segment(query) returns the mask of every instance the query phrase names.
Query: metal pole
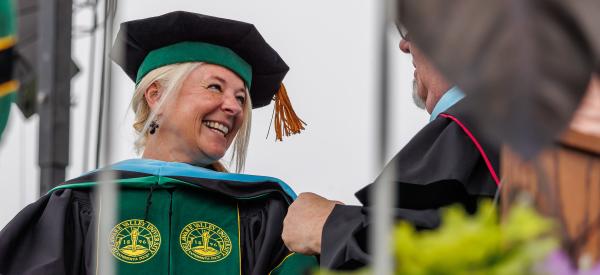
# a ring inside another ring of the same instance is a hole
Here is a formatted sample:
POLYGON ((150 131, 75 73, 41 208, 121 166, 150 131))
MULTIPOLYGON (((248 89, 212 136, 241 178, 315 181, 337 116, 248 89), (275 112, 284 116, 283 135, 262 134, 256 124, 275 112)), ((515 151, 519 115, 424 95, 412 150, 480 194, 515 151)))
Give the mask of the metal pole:
POLYGON ((96 61, 96 39, 98 27, 98 0, 94 0, 93 5, 93 26, 92 31, 90 35, 90 53, 88 67, 89 65, 88 80, 88 85, 86 105, 86 113, 85 122, 83 156, 82 172, 85 172, 89 170, 89 163, 90 141, 91 137, 92 113, 92 104, 94 96, 94 87, 96 61))
MULTIPOLYGON (((109 34, 107 29, 110 24, 112 32, 112 21, 109 21, 109 18, 112 18, 110 11, 110 4, 112 0, 105 0, 104 19, 104 32, 102 52, 102 69, 101 74, 100 89, 97 126, 96 151, 94 168, 99 168, 101 164, 101 152, 103 141, 104 133, 103 133, 105 117, 105 104, 106 100, 105 96, 106 90, 106 77, 107 69, 107 60, 110 68, 110 61, 108 57, 108 51, 106 50, 110 48, 110 43, 111 42, 107 43, 107 37, 109 34)), ((112 33, 110 33, 110 34, 112 38, 112 33)), ((110 41, 112 39, 108 39, 110 41)))
MULTIPOLYGON (((373 220, 373 227, 370 231, 370 250, 373 254, 373 274, 393 274, 393 266, 392 247, 393 239, 391 234, 393 222, 393 208, 396 191, 395 178, 395 170, 394 163, 390 163, 378 180, 374 185, 374 190, 371 194, 370 202, 373 202, 374 211, 373 220)), ((378 147, 378 160, 381 166, 384 167, 388 150, 388 119, 390 103, 389 88, 389 60, 388 47, 389 43, 388 32, 395 10, 395 0, 381 0, 376 2, 378 3, 377 12, 378 26, 377 24, 379 51, 379 68, 377 77, 379 82, 379 97, 378 106, 376 106, 378 131, 379 132, 378 147)))
POLYGON ((71 68, 71 46, 72 0, 39 0, 39 19, 38 32, 39 36, 38 61, 38 88, 39 140, 39 153, 38 162, 40 166, 40 195, 44 194, 50 189, 65 180, 65 169, 69 161, 70 92, 71 68))
MULTIPOLYGON (((111 125, 113 112, 111 110, 113 105, 111 101, 112 79, 111 60, 110 62, 109 54, 113 38, 113 27, 118 4, 117 0, 105 0, 105 16, 102 62, 101 93, 106 97, 101 97, 100 100, 106 100, 101 106, 107 109, 100 113, 100 121, 98 137, 98 144, 97 159, 96 165, 99 166, 101 160, 103 165, 107 165, 112 161, 111 154, 112 150, 111 125)), ((112 228, 116 223, 117 211, 118 188, 115 181, 116 176, 113 170, 106 170, 101 173, 96 194, 98 225, 98 248, 96 257, 97 261, 97 274, 107 275, 111 275, 115 274, 115 258, 112 256, 108 245, 101 245, 110 243, 109 239, 112 228)))

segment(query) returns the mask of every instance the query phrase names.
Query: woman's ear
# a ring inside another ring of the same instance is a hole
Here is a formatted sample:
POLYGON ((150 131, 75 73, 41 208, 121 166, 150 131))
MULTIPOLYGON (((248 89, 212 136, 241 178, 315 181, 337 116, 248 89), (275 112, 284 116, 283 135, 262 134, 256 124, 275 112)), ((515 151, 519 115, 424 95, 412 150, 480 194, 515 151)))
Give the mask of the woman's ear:
POLYGON ((146 90, 144 94, 145 99, 147 103, 151 110, 153 110, 156 108, 161 97, 162 92, 160 89, 159 85, 155 82, 150 85, 146 90))

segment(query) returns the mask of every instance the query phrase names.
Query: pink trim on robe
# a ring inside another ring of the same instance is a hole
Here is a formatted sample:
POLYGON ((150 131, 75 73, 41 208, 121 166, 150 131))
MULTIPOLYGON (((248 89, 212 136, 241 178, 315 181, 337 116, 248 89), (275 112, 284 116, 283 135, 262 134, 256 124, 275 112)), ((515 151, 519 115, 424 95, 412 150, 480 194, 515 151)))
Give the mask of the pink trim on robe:
POLYGON ((489 159, 478 141, 463 123, 455 117, 451 115, 444 113, 443 113, 439 115, 441 116, 450 119, 459 125, 463 131, 464 131, 474 144, 480 153, 484 160, 491 175, 497 186, 500 186, 500 181, 489 159))

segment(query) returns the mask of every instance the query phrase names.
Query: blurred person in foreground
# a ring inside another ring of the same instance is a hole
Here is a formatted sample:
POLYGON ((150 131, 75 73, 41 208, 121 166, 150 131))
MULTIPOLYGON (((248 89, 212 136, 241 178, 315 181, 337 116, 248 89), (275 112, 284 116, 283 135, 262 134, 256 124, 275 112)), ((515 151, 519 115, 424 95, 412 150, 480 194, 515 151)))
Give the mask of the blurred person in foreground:
MULTIPOLYGON (((123 161, 63 183, 23 210, 0 232, 0 274, 97 274, 96 253, 99 246, 109 247, 116 265, 117 274, 300 274, 317 263, 315 257, 289 253, 281 239, 282 222, 288 206, 296 196, 289 186, 275 178, 228 173, 220 161, 233 142, 237 172, 243 169, 248 144, 252 108, 267 106, 275 96, 277 118, 283 112, 293 113, 282 81, 289 68, 277 53, 264 40, 252 24, 182 11, 123 23, 115 42, 112 57, 137 85, 131 104, 135 117, 134 127, 139 135, 135 148, 143 151, 142 158, 123 161), (117 200, 117 219, 108 235, 109 243, 96 243, 98 227, 102 222, 95 213, 108 210, 94 200, 95 187, 105 170, 114 170, 120 191, 117 200)), ((296 116, 296 133, 303 127, 296 116)), ((284 127, 293 127, 283 122, 284 127)))
MULTIPOLYGON (((405 53, 412 55, 414 70, 413 98, 417 106, 424 109, 431 114, 430 120, 391 161, 395 166, 388 164, 381 173, 395 172, 394 179, 397 189, 394 213, 396 219, 408 221, 419 229, 434 229, 440 225, 439 208, 450 205, 460 203, 470 212, 474 212, 480 199, 494 197, 499 183, 498 177, 499 165, 499 147, 482 138, 478 130, 473 127, 473 118, 467 117, 461 112, 465 107, 461 90, 447 81, 415 44, 411 42, 405 29, 400 25, 399 29, 402 37, 399 48, 405 53), (389 171, 395 167, 395 171, 389 171)), ((327 199, 312 193, 302 193, 290 207, 285 219, 282 238, 289 249, 296 252, 312 255, 320 254, 320 266, 333 269, 355 269, 367 265, 370 260, 368 238, 368 233, 371 222, 371 208, 370 193, 372 186, 368 185, 355 194, 363 206, 344 205, 336 201, 327 199)))

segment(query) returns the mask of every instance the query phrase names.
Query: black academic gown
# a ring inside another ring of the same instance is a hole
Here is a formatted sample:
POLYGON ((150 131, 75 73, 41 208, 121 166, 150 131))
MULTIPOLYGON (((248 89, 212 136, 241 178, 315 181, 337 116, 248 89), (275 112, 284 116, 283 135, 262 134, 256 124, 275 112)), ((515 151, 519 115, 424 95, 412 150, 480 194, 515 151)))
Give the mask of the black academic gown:
MULTIPOLYGON (((439 208, 450 205, 460 203, 470 212, 474 212, 480 199, 494 197, 498 186, 499 147, 491 142, 483 139, 469 117, 462 114, 463 102, 459 102, 425 126, 391 161, 384 169, 382 173, 388 173, 395 165, 396 203, 394 212, 396 219, 411 222, 417 229, 433 229, 439 226, 440 222, 439 208)), ((371 204, 369 193, 373 185, 368 185, 355 195, 364 206, 336 205, 326 222, 322 233, 321 266, 332 269, 356 269, 369 263, 370 259, 367 240, 371 221, 370 218, 371 204)))
MULTIPOLYGON (((304 270, 317 264, 316 258, 288 252, 281 239, 282 223, 288 207, 295 197, 293 191, 284 183, 277 179, 267 177, 222 173, 185 164, 138 159, 121 162, 110 167, 116 173, 118 185, 121 191, 118 200, 118 219, 110 237, 111 243, 103 244, 111 247, 120 274, 303 274, 304 270), (133 250, 128 242, 138 243, 133 250), (202 233, 207 232, 205 245, 202 233)), ((95 213, 101 208, 95 204, 94 193, 101 171, 95 171, 69 181, 53 190, 25 208, 0 232, 0 275, 74 275, 97 274, 95 256, 98 222, 95 213)))

